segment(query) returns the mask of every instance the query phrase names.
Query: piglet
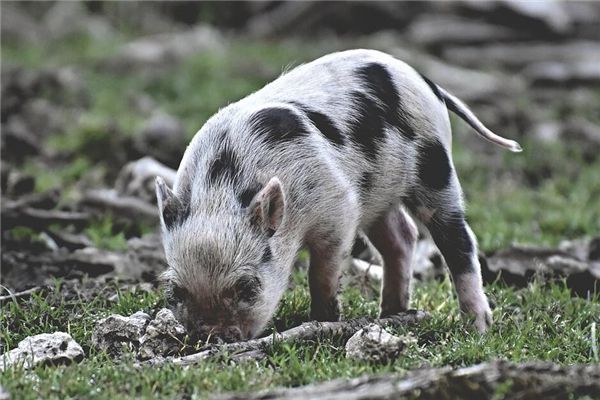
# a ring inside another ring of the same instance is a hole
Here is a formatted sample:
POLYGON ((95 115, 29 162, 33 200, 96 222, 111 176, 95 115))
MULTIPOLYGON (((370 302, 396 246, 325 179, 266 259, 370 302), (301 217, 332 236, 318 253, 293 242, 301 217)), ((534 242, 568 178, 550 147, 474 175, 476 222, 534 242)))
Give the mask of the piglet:
POLYGON ((174 313, 193 333, 216 336, 231 342, 257 336, 271 319, 288 284, 294 261, 301 247, 310 251, 309 281, 312 318, 321 321, 338 319, 340 315, 337 294, 341 268, 347 261, 357 232, 363 232, 385 260, 381 299, 381 317, 408 309, 410 298, 411 262, 418 234, 413 217, 427 228, 449 267, 462 311, 472 316, 476 328, 483 333, 492 323, 492 314, 482 284, 476 238, 466 221, 461 188, 452 161, 449 109, 468 123, 482 138, 515 152, 522 151, 518 143, 498 136, 486 128, 463 102, 401 61, 385 53, 371 50, 353 50, 330 54, 287 72, 255 93, 224 108, 208 120, 191 141, 183 157, 172 190, 158 177, 156 185, 164 248, 169 267, 162 276, 174 313))

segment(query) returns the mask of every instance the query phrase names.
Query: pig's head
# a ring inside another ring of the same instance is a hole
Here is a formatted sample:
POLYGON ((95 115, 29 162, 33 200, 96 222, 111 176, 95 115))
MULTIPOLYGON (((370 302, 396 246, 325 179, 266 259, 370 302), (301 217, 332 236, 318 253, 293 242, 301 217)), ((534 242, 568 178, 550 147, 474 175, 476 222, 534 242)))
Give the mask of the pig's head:
POLYGON ((270 320, 287 285, 291 261, 281 257, 284 252, 281 230, 285 215, 285 199, 282 186, 278 178, 273 178, 244 206, 232 206, 231 193, 224 191, 212 196, 194 209, 183 201, 158 177, 156 187, 163 237, 163 241, 168 267, 162 276, 166 295, 177 318, 186 325, 189 333, 204 338, 210 336, 232 341, 252 338, 261 332, 270 320))

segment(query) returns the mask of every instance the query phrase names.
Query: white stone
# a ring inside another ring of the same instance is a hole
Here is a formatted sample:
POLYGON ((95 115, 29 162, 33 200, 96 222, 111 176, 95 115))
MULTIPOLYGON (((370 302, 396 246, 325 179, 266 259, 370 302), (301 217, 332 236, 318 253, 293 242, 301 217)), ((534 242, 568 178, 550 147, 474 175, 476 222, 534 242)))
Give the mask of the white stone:
POLYGON ((24 368, 29 369, 41 364, 62 364, 80 361, 85 356, 82 348, 69 334, 62 332, 56 332, 52 334, 45 333, 29 337, 23 340, 18 344, 17 348, 9 351, 2 356, 2 363, 0 363, 0 370, 16 365, 22 365, 24 368))
POLYGON ((391 334, 379 325, 375 324, 371 324, 357 332, 348 340, 345 347, 346 353, 346 357, 358 360, 366 361, 387 362, 396 358, 406 345, 405 339, 391 334))
POLYGON ((144 334, 140 339, 140 347, 138 353, 139 359, 147 359, 159 356, 168 356, 176 354, 181 348, 182 340, 186 333, 185 329, 175 318, 171 310, 167 309, 161 309, 157 314, 154 320, 149 323, 144 334))
POLYGON ((130 346, 132 349, 139 344, 140 339, 145 332, 145 329, 150 319, 149 315, 140 311, 128 317, 114 314, 97 322, 96 326, 92 335, 92 343, 98 349, 114 355, 120 354, 123 347, 130 346))

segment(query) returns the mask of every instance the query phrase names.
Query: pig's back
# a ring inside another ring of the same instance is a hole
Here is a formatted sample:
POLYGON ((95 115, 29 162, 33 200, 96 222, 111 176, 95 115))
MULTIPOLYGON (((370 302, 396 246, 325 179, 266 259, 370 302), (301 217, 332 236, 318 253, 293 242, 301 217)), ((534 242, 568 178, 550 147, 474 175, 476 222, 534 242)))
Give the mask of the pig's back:
POLYGON ((361 217, 366 223, 399 200, 414 180, 417 152, 420 139, 433 135, 443 135, 448 122, 446 109, 419 75, 409 66, 384 53, 370 50, 353 50, 329 55, 291 70, 255 93, 224 109, 209 121, 189 146, 195 150, 194 163, 186 162, 187 153, 182 162, 177 186, 200 199, 212 196, 222 198, 224 190, 239 201, 240 192, 251 191, 263 184, 272 176, 278 176, 288 189, 290 200, 299 211, 321 202, 324 192, 330 196, 337 191, 354 191, 357 200, 361 205, 361 217), (218 174, 236 176, 235 182, 231 179, 209 179, 218 174), (185 179, 200 172, 208 178, 185 179), (227 163, 234 163, 236 167, 228 171, 227 163), (222 183, 227 188, 215 188, 215 183, 222 183))

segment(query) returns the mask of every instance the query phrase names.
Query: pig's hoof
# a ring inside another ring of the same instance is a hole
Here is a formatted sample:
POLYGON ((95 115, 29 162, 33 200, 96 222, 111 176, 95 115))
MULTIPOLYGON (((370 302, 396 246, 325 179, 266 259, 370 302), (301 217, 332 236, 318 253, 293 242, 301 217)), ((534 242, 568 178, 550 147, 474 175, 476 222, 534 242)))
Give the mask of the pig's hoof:
POLYGON ((337 297, 327 302, 313 302, 311 305, 311 309, 310 316, 311 320, 314 320, 322 322, 325 321, 340 321, 340 309, 337 297))
POLYGON ((474 325, 479 332, 483 334, 490 328, 493 322, 492 313, 489 307, 487 307, 475 315, 474 325))
POLYGON ((486 307, 474 314, 474 319, 473 323, 479 332, 480 333, 485 333, 492 325, 492 311, 489 306, 488 307, 486 303, 486 307))
POLYGON ((379 317, 380 318, 384 318, 388 317, 407 311, 407 308, 403 307, 396 306, 394 307, 384 307, 382 306, 380 310, 379 317))

